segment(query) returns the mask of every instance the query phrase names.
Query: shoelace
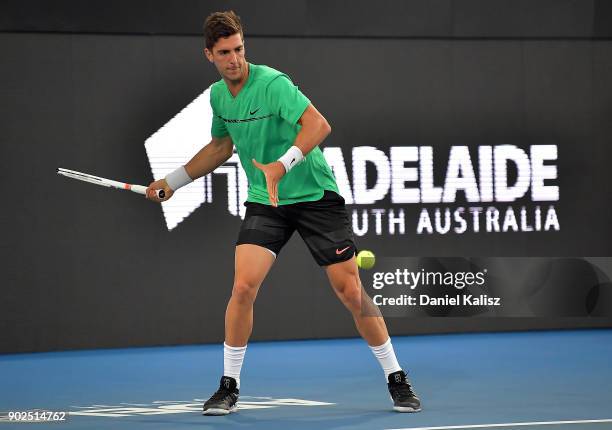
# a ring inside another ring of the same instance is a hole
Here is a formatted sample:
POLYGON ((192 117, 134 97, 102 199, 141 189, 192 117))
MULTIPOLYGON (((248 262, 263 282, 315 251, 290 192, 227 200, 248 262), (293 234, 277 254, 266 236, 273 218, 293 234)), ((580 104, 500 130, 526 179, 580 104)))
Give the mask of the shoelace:
POLYGON ((410 397, 416 397, 416 396, 410 384, 406 382, 405 384, 398 384, 392 387, 393 391, 398 394, 399 399, 404 399, 410 397))
POLYGON ((223 400, 227 395, 232 396, 233 394, 231 391, 223 387, 220 387, 213 395, 210 400, 210 401, 214 401, 223 400))

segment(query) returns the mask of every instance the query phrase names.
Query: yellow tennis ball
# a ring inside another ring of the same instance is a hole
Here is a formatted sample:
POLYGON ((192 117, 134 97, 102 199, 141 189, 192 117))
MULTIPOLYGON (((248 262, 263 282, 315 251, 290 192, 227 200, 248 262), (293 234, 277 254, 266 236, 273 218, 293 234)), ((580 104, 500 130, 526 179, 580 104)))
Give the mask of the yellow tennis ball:
POLYGON ((363 250, 358 253, 356 258, 358 267, 366 270, 370 269, 374 266, 375 262, 375 256, 373 252, 368 250, 363 250))

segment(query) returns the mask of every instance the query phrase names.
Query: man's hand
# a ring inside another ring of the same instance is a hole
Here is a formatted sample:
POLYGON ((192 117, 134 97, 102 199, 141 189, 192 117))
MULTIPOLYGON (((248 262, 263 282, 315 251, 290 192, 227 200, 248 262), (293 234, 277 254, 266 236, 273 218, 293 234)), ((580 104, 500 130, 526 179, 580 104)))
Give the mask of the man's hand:
POLYGON ((265 165, 260 163, 253 159, 252 161, 254 165, 264 173, 266 181, 268 195, 272 206, 277 207, 278 205, 278 184, 286 172, 284 166, 279 160, 265 165))
POLYGON ((148 187, 146 191, 146 198, 155 202, 159 203, 167 200, 171 198, 174 192, 168 185, 165 179, 161 179, 151 183, 148 187), (165 195, 163 199, 158 198, 155 191, 160 189, 164 189, 165 195))

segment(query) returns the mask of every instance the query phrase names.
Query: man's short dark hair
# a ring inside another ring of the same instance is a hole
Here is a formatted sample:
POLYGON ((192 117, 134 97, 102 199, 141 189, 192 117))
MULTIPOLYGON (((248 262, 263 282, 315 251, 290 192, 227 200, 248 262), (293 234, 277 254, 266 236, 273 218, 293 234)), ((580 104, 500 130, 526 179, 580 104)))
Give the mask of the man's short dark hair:
POLYGON ((228 37, 238 33, 239 33, 243 39, 243 32, 240 17, 233 12, 235 11, 227 11, 223 12, 214 12, 207 17, 204 24, 204 28, 205 44, 206 48, 212 51, 212 48, 219 39, 228 37))

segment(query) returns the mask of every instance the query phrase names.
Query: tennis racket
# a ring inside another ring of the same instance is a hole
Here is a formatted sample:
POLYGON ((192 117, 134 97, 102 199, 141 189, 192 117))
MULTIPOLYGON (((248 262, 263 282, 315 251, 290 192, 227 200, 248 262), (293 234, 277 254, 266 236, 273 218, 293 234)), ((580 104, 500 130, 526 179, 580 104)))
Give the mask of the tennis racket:
MULTIPOLYGON (((143 195, 146 195, 146 191, 147 187, 140 185, 136 185, 108 179, 72 170, 61 168, 57 168, 57 174, 73 179, 74 179, 105 187, 127 190, 143 195)), ((163 199, 165 196, 164 190, 155 190, 159 199, 163 199)))

